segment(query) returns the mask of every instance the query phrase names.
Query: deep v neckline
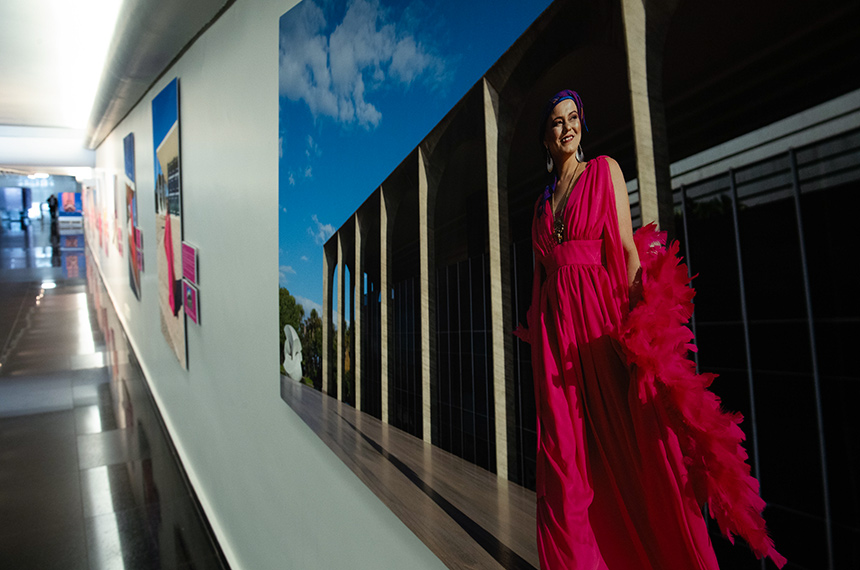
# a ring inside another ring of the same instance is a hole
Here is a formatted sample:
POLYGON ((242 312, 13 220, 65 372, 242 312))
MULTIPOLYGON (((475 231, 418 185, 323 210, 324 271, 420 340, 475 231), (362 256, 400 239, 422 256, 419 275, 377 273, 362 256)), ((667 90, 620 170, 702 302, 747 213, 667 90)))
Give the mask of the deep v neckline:
POLYGON ((564 235, 569 229, 565 221, 565 215, 571 202, 571 198, 576 194, 575 203, 580 193, 579 186, 589 167, 591 161, 587 161, 582 171, 567 191, 565 196, 560 204, 554 207, 550 199, 551 234, 554 240, 559 244, 564 241, 564 235), (559 209, 558 213, 555 209, 559 209))

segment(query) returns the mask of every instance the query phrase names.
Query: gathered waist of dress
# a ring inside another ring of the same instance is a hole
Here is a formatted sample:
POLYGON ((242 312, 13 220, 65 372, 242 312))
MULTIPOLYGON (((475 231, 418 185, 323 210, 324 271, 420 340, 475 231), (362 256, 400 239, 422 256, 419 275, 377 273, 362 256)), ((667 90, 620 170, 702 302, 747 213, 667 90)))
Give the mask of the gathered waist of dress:
POLYGON ((567 241, 557 245, 545 256, 541 260, 545 268, 548 275, 555 274, 562 266, 577 265, 602 265, 602 253, 603 239, 596 240, 575 240, 567 241))

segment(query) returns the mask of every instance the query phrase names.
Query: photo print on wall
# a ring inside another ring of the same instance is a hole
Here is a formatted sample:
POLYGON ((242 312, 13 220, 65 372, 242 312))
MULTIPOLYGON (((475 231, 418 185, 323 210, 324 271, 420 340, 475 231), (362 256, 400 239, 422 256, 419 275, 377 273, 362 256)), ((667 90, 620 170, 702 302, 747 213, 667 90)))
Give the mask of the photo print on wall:
POLYGON ((114 199, 113 203, 114 207, 113 232, 113 241, 121 258, 124 252, 123 241, 123 225, 120 220, 120 209, 122 186, 119 182, 119 177, 114 173, 114 199))
MULTIPOLYGON (((130 286, 138 300, 141 296, 140 285, 140 264, 138 259, 142 252, 138 249, 136 236, 138 224, 135 173, 134 138, 134 134, 130 133, 123 139, 124 153, 125 189, 126 204, 125 213, 125 231, 127 236, 129 275, 130 286)), ((118 237, 123 238, 118 231, 118 237)))
MULTIPOLYGON (((468 3, 444 0, 435 3, 355 0, 305 0, 281 16, 279 26, 279 294, 281 364, 285 361, 286 326, 298 332, 303 354, 300 381, 378 417, 382 417, 382 296, 398 298, 386 315, 397 323, 388 342, 417 338, 421 298, 414 295, 418 282, 418 202, 404 181, 418 179, 417 147, 459 101, 551 2, 542 0, 502 3, 480 0, 468 3), (380 236, 380 187, 398 202, 388 207, 388 222, 398 237, 380 236), (390 258, 384 285, 379 247, 387 240, 390 258)), ((410 386, 396 393, 408 393, 413 403, 420 395, 420 364, 399 353, 395 362, 385 362, 390 371, 399 365, 391 382, 410 386)), ((419 406, 392 406, 395 425, 407 431, 420 426, 419 406)))
POLYGON ((434 445, 489 470, 496 464, 494 398, 488 339, 489 291, 487 173, 484 133, 485 108, 483 76, 550 4, 549 0, 510 2, 440 0, 432 3, 389 0, 304 0, 282 16, 279 23, 279 308, 281 398, 311 425, 348 425, 364 436, 346 417, 372 417, 418 439, 432 437, 434 445), (317 406, 311 412, 309 386, 345 404, 321 422, 317 406), (437 236, 426 275, 422 275, 421 231, 437 236), (419 198, 421 185, 440 189, 432 201, 419 198), (423 368, 428 358, 437 358, 434 379, 423 368), (423 350, 423 341, 435 335, 436 350, 423 350), (422 296, 422 279, 435 285, 435 291, 422 296))
POLYGON ((187 369, 186 335, 182 293, 182 266, 181 245, 183 236, 180 164, 179 83, 176 77, 152 100, 154 160, 156 231, 156 255, 158 271, 158 291, 162 332, 183 368, 187 369))

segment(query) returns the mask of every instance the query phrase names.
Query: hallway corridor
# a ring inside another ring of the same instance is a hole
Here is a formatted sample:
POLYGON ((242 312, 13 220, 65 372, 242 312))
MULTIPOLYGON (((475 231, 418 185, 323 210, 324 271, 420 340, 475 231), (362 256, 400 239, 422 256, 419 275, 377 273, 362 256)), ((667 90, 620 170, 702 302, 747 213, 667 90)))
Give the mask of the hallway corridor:
POLYGON ((0 569, 152 569, 225 568, 223 557, 191 491, 138 366, 91 261, 84 256, 83 236, 51 236, 47 222, 42 226, 37 222, 26 231, 3 230, 0 234, 0 569))

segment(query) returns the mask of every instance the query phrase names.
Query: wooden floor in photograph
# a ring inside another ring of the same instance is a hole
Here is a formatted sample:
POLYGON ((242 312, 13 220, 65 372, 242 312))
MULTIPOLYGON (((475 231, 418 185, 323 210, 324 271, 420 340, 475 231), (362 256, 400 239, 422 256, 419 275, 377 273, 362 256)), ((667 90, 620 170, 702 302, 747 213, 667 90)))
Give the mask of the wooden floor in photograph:
POLYGON ((450 569, 486 569, 533 570, 539 567, 536 540, 535 493, 499 477, 458 457, 380 421, 312 388, 281 376, 281 394, 283 399, 334 452, 450 569))

